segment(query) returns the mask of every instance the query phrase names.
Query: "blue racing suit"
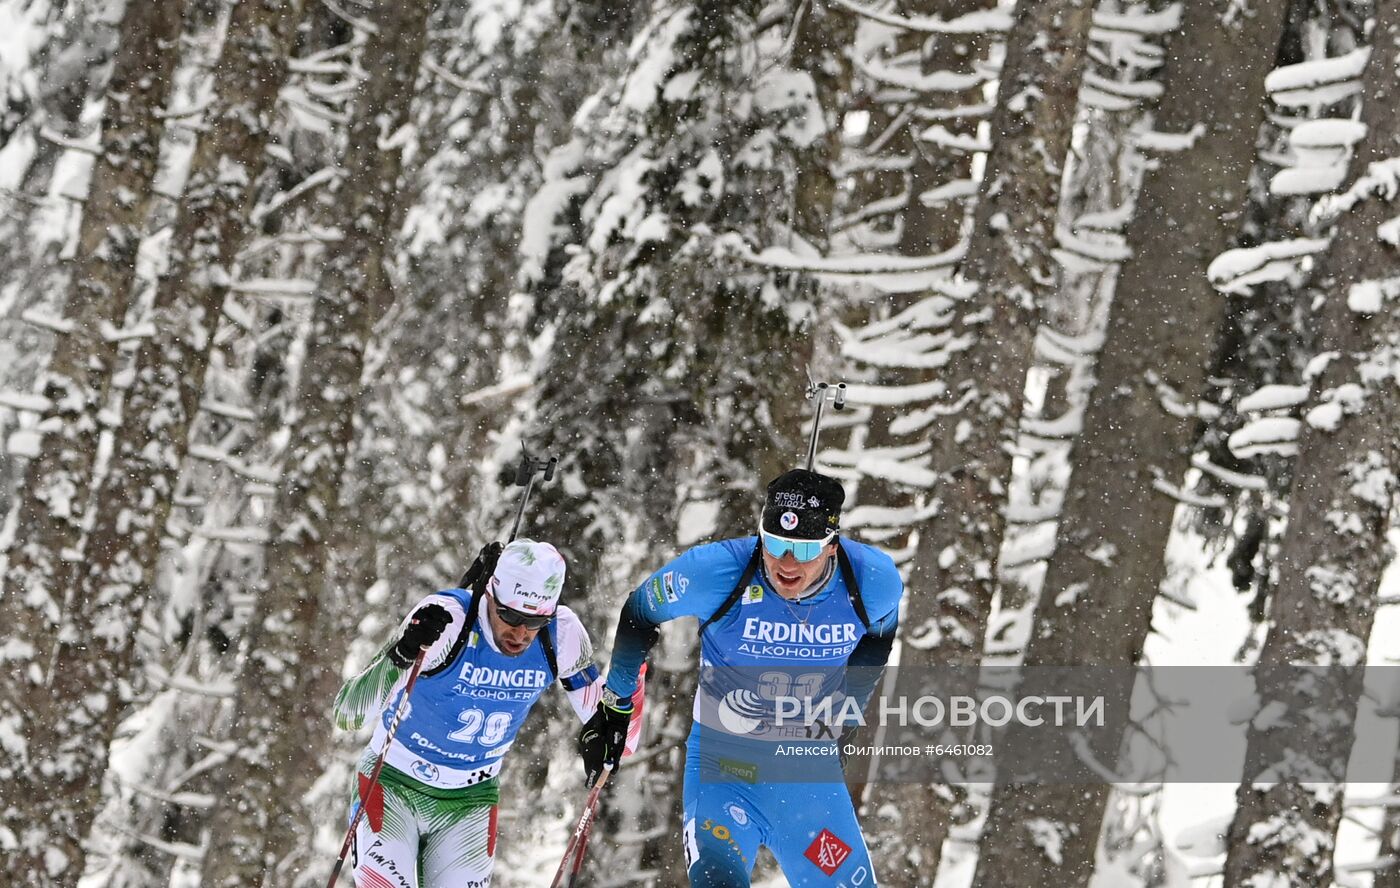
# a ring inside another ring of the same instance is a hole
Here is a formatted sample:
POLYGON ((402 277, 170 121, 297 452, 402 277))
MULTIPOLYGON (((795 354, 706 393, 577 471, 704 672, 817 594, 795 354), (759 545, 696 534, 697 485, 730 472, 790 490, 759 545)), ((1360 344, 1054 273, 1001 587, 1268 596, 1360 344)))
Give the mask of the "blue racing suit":
POLYGON ((816 591, 795 602, 781 599, 763 574, 755 536, 692 547, 652 575, 627 598, 619 625, 606 686, 624 699, 635 690, 638 671, 664 622, 691 615, 701 620, 701 668, 683 786, 685 854, 692 888, 748 886, 759 845, 771 849, 792 888, 864 888, 875 884, 873 869, 836 754, 841 724, 851 724, 850 710, 862 711, 873 693, 893 644, 903 583, 890 556, 868 545, 842 540, 847 565, 832 557, 816 591), (832 703, 819 717, 784 721, 781 699, 832 703), (781 750, 799 747, 802 753, 793 757, 781 750), (860 591, 853 595, 846 572, 860 591))

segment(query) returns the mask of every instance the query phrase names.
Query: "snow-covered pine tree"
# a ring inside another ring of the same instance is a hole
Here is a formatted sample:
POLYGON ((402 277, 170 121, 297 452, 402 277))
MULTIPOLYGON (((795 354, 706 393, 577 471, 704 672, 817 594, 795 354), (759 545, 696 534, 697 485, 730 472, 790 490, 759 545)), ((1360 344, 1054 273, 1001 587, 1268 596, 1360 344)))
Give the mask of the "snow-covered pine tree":
POLYGON ((386 269, 402 207, 397 198, 403 154, 411 135, 407 129, 432 3, 402 5, 378 0, 363 12, 367 33, 361 64, 367 71, 352 108, 340 187, 323 194, 323 213, 341 221, 341 237, 327 247, 316 296, 303 367, 266 554, 265 579, 248 628, 231 737, 235 752, 225 764, 203 872, 203 885, 233 888, 272 879, 307 827, 301 799, 320 769, 318 750, 324 747, 325 726, 321 708, 333 693, 338 672, 328 667, 338 646, 325 644, 322 608, 328 556, 348 517, 341 508, 341 483, 359 402, 366 347, 373 325, 393 300, 386 269))
MULTIPOLYGON (((1247 287, 1228 286, 1199 413, 1199 435, 1178 504, 1172 532, 1192 531, 1177 540, 1201 540, 1208 559, 1220 554, 1238 592, 1254 592, 1248 607, 1251 618, 1262 622, 1286 507, 1294 441, 1256 442, 1235 454, 1229 440, 1295 412, 1307 386, 1297 386, 1315 346, 1308 298, 1300 298, 1296 274, 1283 274, 1247 287)), ((1348 2, 1320 4, 1290 0, 1274 69, 1265 80, 1269 109, 1256 142, 1258 152, 1233 241, 1246 245, 1306 236, 1317 228, 1308 219, 1314 195, 1332 190, 1344 178, 1354 132, 1361 71, 1346 63, 1363 40, 1369 7, 1348 2), (1320 74, 1347 68, 1340 84, 1320 74)), ((1129 831, 1151 825, 1135 813, 1147 799, 1141 784, 1109 794, 1095 879, 1126 877, 1131 867, 1145 877, 1165 859, 1129 831)), ((1175 615, 1177 605, 1195 607, 1189 588, 1200 575, 1192 566, 1200 556, 1176 556, 1166 562, 1156 617, 1175 615)), ((1252 658, 1264 633, 1250 633, 1236 659, 1252 658)), ((1091 140, 1103 137, 1097 126, 1086 135, 1091 140)), ((1092 352, 1089 360, 1077 374, 1092 372, 1092 352)))
POLYGON ((1075 142, 1067 160, 1057 233, 1058 284, 1042 310, 1028 382, 1028 411, 1022 417, 1017 447, 1026 462, 1013 473, 1000 566, 1003 582, 996 621, 987 634, 988 653, 1019 658, 1046 562, 1054 547, 1053 533, 1069 472, 1068 456, 1079 428, 1118 266, 1130 255, 1121 231, 1129 220, 1145 166, 1151 163, 1136 144, 1138 133, 1151 128, 1151 115, 1163 88, 1158 78, 1165 53, 1161 41, 1179 28, 1180 4, 1167 0, 1140 2, 1105 2, 1098 5, 1089 48, 1090 61, 1081 90, 1075 142))
MULTIPOLYGON (((988 628, 984 657, 1019 656, 1022 631, 1048 555, 1047 541, 1062 495, 1075 417, 1081 414, 1092 355, 1089 345, 1101 331, 1102 308, 1117 261, 1125 257, 1120 230, 1141 175, 1142 159, 1132 144, 1132 130, 1150 110, 1161 89, 1155 78, 1162 61, 1161 37, 1178 26, 1175 3, 1098 3, 1087 51, 1089 59, 1079 93, 1074 142, 1067 156, 1055 234, 1055 286, 1044 292, 1028 385, 1036 395, 1021 418, 1016 449, 1026 460, 1011 475, 999 567, 999 605, 995 620, 988 628)), ((937 862, 951 822, 974 818, 982 793, 967 797, 965 782, 979 780, 979 774, 964 772, 945 785, 898 781, 883 786, 871 813, 895 818, 880 840, 885 849, 898 848, 910 834, 909 855, 920 864, 906 872, 917 881, 921 869, 937 862), (878 798, 898 799, 892 805, 878 806, 878 798)), ((906 624, 921 627, 912 640, 916 648, 946 632, 961 632, 965 602, 913 595, 906 610, 906 624)), ((916 499, 910 530, 921 527, 924 512, 916 499)), ((867 446, 881 441, 875 422, 867 446)), ((904 422, 905 411, 890 411, 898 424, 904 422)))
MULTIPOLYGON (((217 739, 228 733, 240 646, 263 573, 265 522, 272 501, 293 384, 299 375, 303 334, 310 306, 296 299, 278 300, 265 295, 231 297, 224 308, 239 321, 225 323, 216 335, 219 341, 205 384, 206 395, 239 407, 237 419, 201 412, 178 487, 177 506, 168 523, 154 594, 138 631, 144 692, 151 692, 122 724, 113 743, 110 793, 90 840, 103 857, 95 885, 101 888, 155 888, 197 880, 206 840, 203 830, 213 806, 221 767, 234 750, 217 739)), ((245 259, 240 269, 280 280, 303 278, 319 269, 319 252, 314 246, 266 264, 245 259)), ((287 195, 280 191, 259 202, 258 210, 287 195)), ((304 233, 284 231, 280 236, 303 237, 304 233)))
POLYGON ((76 257, 63 316, 48 319, 59 338, 39 386, 43 402, 40 427, 56 430, 26 469, 16 535, 9 548, 8 582, 31 593, 36 603, 63 587, 67 563, 77 556, 88 511, 102 410, 118 342, 134 333, 122 329, 135 275, 135 253, 142 236, 156 168, 164 108, 176 59, 184 3, 131 4, 123 17, 114 69, 108 86, 97 158, 83 212, 76 257))
MULTIPOLYGON (((1053 301, 1044 307, 1018 446, 1026 458, 1013 475, 1001 564, 1001 599, 987 641, 987 656, 994 662, 1018 662, 1031 629, 1048 559, 1053 556, 1058 517, 1070 475, 1070 458, 1093 383, 1094 362, 1103 340, 1114 285, 1121 264, 1132 255, 1122 236, 1137 200, 1144 172, 1157 161, 1137 144, 1141 134, 1152 130, 1166 48, 1180 28, 1181 4, 1167 0, 1099 4, 1090 49, 1091 62, 1080 97, 1080 115, 1060 207, 1059 251, 1060 281, 1053 301)), ((1159 766, 1135 773, 1133 785, 1113 789, 1106 804, 1094 878, 1108 884, 1162 885, 1165 850, 1159 815, 1163 800, 1158 787, 1166 772, 1159 766)), ((989 794, 977 793, 977 801, 985 803, 989 794)))
MULTIPOLYGON (((903 483, 913 480, 933 490, 938 506, 897 511, 918 535, 909 580, 936 584, 937 594, 910 597, 903 632, 916 643, 902 645, 901 671, 914 676, 936 667, 977 665, 996 587, 995 565, 1001 544, 1011 459, 1008 443, 1015 437, 1037 318, 1055 283, 1054 248, 1059 196, 1086 55, 1093 3, 1020 4, 1011 20, 985 3, 911 5, 905 17, 883 16, 878 21, 918 34, 925 47, 915 55, 922 70, 901 72, 896 65, 864 65, 867 75, 916 92, 945 92, 942 102, 909 102, 907 110, 919 128, 900 243, 903 252, 920 255, 957 246, 963 227, 958 197, 972 192, 971 153, 989 152, 960 273, 978 292, 946 287, 894 302, 894 320, 879 320, 845 347, 847 356, 882 369, 870 399, 888 416, 873 424, 864 453, 851 458, 855 468, 883 459, 891 467, 869 473, 903 483), (987 112, 976 95, 987 75, 981 52, 1000 29, 1009 29, 997 101, 990 114, 990 145, 981 144, 976 125, 987 112), (894 464, 913 455, 924 464, 907 470, 894 464)), ((885 875, 900 884, 918 884, 937 863, 959 794, 906 783, 877 788, 877 799, 895 802, 898 818, 886 831, 913 839, 892 842, 901 864, 885 875)), ((879 507, 881 488, 863 484, 861 503, 879 507)))
MULTIPOLYGON (((1072 475, 1060 516, 1059 544, 1049 566, 1023 662, 1027 668, 1080 664, 1131 666, 1137 662, 1164 569, 1163 555, 1176 499, 1171 493, 1184 475, 1198 420, 1193 406, 1201 395, 1220 303, 1205 275, 1206 266, 1234 234, 1233 214, 1243 205, 1257 131, 1263 116, 1264 79, 1276 56, 1285 2, 1260 3, 1249 17, 1238 16, 1229 0, 1191 0, 1184 5, 1182 26, 1169 42, 1161 99, 1145 146, 1164 152, 1158 166, 1147 173, 1126 238, 1134 253, 1120 269, 1097 377, 1105 383, 1090 401, 1071 459, 1072 475), (1216 113, 1228 103, 1239 114, 1216 113)), ((1065 885, 1085 886, 1092 871, 1108 786, 1041 785, 1016 781, 1017 763, 1067 761, 1073 751, 1045 749, 1044 739, 1012 727, 998 744, 999 780, 985 826, 975 884, 981 888, 1043 878, 1048 872, 1065 885)), ((1115 761, 1118 744, 1111 737, 1097 753, 1103 761, 1115 761)))
POLYGON ((6 725, 6 755, 0 767, 5 802, 0 810, 0 830, 13 839, 0 871, 17 884, 69 884, 83 866, 82 838, 98 804, 101 787, 90 777, 104 769, 107 750, 71 741, 87 736, 84 727, 107 717, 115 702, 81 660, 70 662, 69 653, 128 628, 97 623, 89 602, 69 600, 71 567, 81 558, 82 535, 91 516, 90 501, 106 396, 120 340, 135 333, 123 329, 136 269, 136 250, 143 233, 163 128, 160 116, 169 94, 185 3, 129 3, 122 21, 113 72, 108 85, 97 159, 83 213, 69 293, 63 316, 48 319, 59 338, 40 382, 45 439, 26 471, 4 578, 7 594, 0 598, 0 618, 17 640, 4 651, 9 666, 0 680, 0 724, 6 725))
MULTIPOLYGON (((988 54, 1000 41, 1005 20, 988 0, 914 0, 896 5, 896 15, 877 15, 863 8, 862 30, 895 29, 886 57, 857 58, 857 97, 870 116, 866 139, 843 157, 841 167, 859 178, 841 217, 833 221, 838 247, 857 252, 892 246, 903 257, 922 258, 954 250, 964 241, 967 203, 976 193, 973 162, 979 148, 978 129, 993 109, 983 96, 989 81, 995 79, 988 54)), ((912 307, 949 301, 941 290, 879 293, 876 300, 853 299, 852 339, 844 345, 848 380, 865 380, 893 397, 871 405, 868 422, 854 429, 847 452, 823 454, 857 481, 849 486, 858 507, 846 516, 846 529, 882 544, 907 571, 929 496, 926 490, 903 483, 899 470, 862 471, 870 456, 898 463, 899 446, 910 443, 898 431, 920 400, 929 371, 924 342, 936 351, 944 338, 922 339, 924 323, 912 307)), ((852 790, 868 796, 867 836, 882 848, 881 881, 896 886, 919 886, 938 867, 948 826, 962 817, 960 788, 891 779, 852 790)), ((904 617, 908 626, 935 625, 939 606, 934 596, 910 595, 904 617)), ((925 446, 911 457, 927 462, 925 446)), ((858 780, 860 763, 847 771, 858 780)))
MULTIPOLYGON (((374 344, 378 369, 366 394, 365 423, 353 463, 353 492, 376 517, 370 530, 375 554, 363 553, 367 582, 390 581, 395 593, 413 597, 455 580, 477 546, 500 531, 501 506, 491 435, 511 422, 515 400, 528 400, 534 374, 516 288, 523 213, 543 178, 543 158, 572 135, 572 112, 599 86, 600 57, 616 42, 601 25, 583 34, 574 20, 577 4, 535 0, 512 9, 466 4, 432 30, 426 91, 415 117, 419 138, 418 164, 408 182, 414 196, 406 215, 403 252, 396 258, 406 295, 374 344)), ((504 461, 513 467, 519 449, 500 447, 504 461)))
MULTIPOLYGON (((191 164, 187 188, 173 232, 168 273, 157 285, 151 315, 139 323, 150 326, 138 350, 109 467, 97 486, 84 559, 73 569, 73 601, 91 627, 111 627, 64 653, 64 668, 79 670, 86 678, 84 696, 106 695, 109 703, 89 723, 71 727, 65 741, 93 751, 107 749, 125 701, 120 689, 130 687, 135 651, 134 634, 124 628, 139 622, 148 599, 190 427, 204 391, 204 374, 223 302, 233 281, 233 258, 251 233, 247 220, 252 185, 263 167, 269 122, 285 72, 289 47, 301 10, 300 0, 240 4, 233 7, 223 51, 213 73, 216 97, 207 122, 211 131, 200 140, 191 164)), ((80 776, 85 785, 99 786, 107 757, 99 755, 84 763, 94 770, 80 776)), ((205 402, 206 410, 232 410, 214 399, 205 402)))
POLYGON ((931 644, 919 646, 916 661, 930 667, 977 664, 997 583, 996 567, 1005 524, 1005 503, 1011 472, 1011 445, 1015 441, 1038 316, 1056 282, 1054 251, 1059 197, 1086 54, 1093 2, 1057 2, 1019 5, 1009 33, 996 104, 990 119, 990 143, 961 274, 978 292, 952 311, 948 362, 936 372, 946 387, 937 407, 927 414, 938 511, 921 525, 911 580, 927 579, 938 592, 929 596, 935 612, 921 622, 910 621, 903 631, 927 635, 931 644))
MULTIPOLYGON (((842 190, 832 222, 832 254, 841 256, 889 251, 920 261, 956 249, 964 236, 966 200, 976 191, 972 162, 980 145, 976 132, 991 110, 982 93, 995 76, 987 56, 1009 20, 985 0, 920 0, 898 5, 895 14, 851 2, 837 4, 859 18, 853 48, 855 72, 847 118, 865 129, 859 141, 846 146, 838 169, 852 183, 842 190)), ((919 400, 931 358, 922 346, 936 350, 939 340, 920 339, 923 326, 912 305, 949 298, 910 283, 867 287, 858 275, 851 278, 841 323, 853 329, 842 344, 846 379, 871 383, 883 390, 875 404, 856 408, 869 419, 854 425, 848 451, 826 450, 823 455, 832 470, 854 482, 850 491, 857 504, 873 506, 849 515, 845 526, 879 540, 902 563, 909 561, 907 536, 918 528, 901 506, 912 496, 897 470, 898 457, 886 449, 906 442, 890 428, 919 400), (886 465, 884 471, 860 468, 862 454, 886 465)))
POLYGON ((138 701, 114 738, 107 799, 91 836, 89 877, 95 888, 149 888, 197 881, 218 777, 230 750, 217 739, 227 734, 240 646, 263 571, 265 527, 286 436, 286 422, 299 373, 313 303, 302 292, 320 270, 325 247, 339 231, 316 211, 313 198, 334 180, 355 76, 350 59, 363 43, 345 19, 345 8, 309 3, 297 35, 296 57, 281 90, 274 136, 267 146, 267 169, 256 185, 258 201, 245 216, 254 235, 237 258, 239 286, 227 296, 216 325, 202 399, 218 410, 201 409, 194 420, 150 601, 137 634, 142 668, 135 691, 138 701))
MULTIPOLYGON (((1236 591, 1250 594, 1249 615, 1262 622, 1285 517, 1293 462, 1290 441, 1279 447, 1249 446, 1232 450, 1231 437, 1247 438, 1256 422, 1295 412, 1307 390, 1299 385, 1316 350, 1316 333, 1307 299, 1300 299, 1296 280, 1290 275, 1249 286, 1225 286, 1226 303, 1209 373, 1219 416, 1203 415, 1204 426, 1194 463, 1202 469, 1196 489, 1201 501, 1224 502, 1226 509, 1194 509, 1191 518, 1212 549, 1223 549, 1236 591)), ((1266 120, 1239 243, 1244 247, 1310 236, 1318 227, 1309 217, 1317 195, 1334 190, 1345 180, 1348 158, 1356 140, 1361 70, 1348 62, 1367 41, 1362 29, 1369 17, 1369 0, 1318 5, 1292 0, 1275 69, 1269 76, 1272 110, 1266 120), (1327 69, 1346 68, 1342 84, 1328 84, 1327 69), (1312 80, 1316 89, 1296 88, 1312 80)), ((1256 653, 1262 633, 1251 637, 1241 655, 1256 653)))
MULTIPOLYGON (((89 533, 88 556, 80 571, 80 589, 89 593, 126 588, 137 599, 147 590, 192 420, 200 406, 204 375, 224 298, 236 286, 234 260, 253 232, 246 219, 252 202, 252 185, 262 174, 276 101, 288 64, 288 56, 303 0, 271 0, 233 6, 222 53, 212 73, 215 96, 205 124, 210 131, 199 138, 172 237, 167 271, 159 280, 149 321, 155 330, 139 347, 109 472, 99 489, 96 520, 89 533)), ((217 412, 225 406, 213 399, 204 408, 217 412)))
MULTIPOLYGON (((571 598, 604 646, 622 599, 643 571, 676 553, 677 546, 753 531, 763 480, 799 460, 804 352, 799 337, 816 323, 815 287, 768 265, 774 255, 806 257, 824 247, 834 182, 830 169, 847 70, 838 55, 854 22, 819 5, 705 2, 654 3, 633 44, 633 59, 619 81, 586 105, 574 142, 556 151, 528 218, 524 241, 536 278, 534 317, 549 346, 526 436, 533 449, 561 456, 561 481, 542 491, 533 524, 569 557, 571 598), (543 239, 557 248, 550 256, 538 248, 543 239)), ((647 752, 620 772, 616 794, 596 832, 637 838, 616 846, 594 841, 589 866, 638 884, 684 885, 684 858, 679 840, 679 742, 687 728, 694 683, 693 642, 678 625, 658 650, 649 674, 647 752)), ((559 721, 558 743, 575 730, 559 721)), ((577 762, 561 763, 576 780, 577 762)))
POLYGON ((1243 781, 1237 793, 1238 807, 1226 838, 1225 888, 1272 884, 1319 888, 1333 883, 1333 856, 1356 714, 1381 575, 1395 553, 1387 540, 1400 472, 1400 314, 1400 257, 1397 253, 1395 170, 1400 162, 1400 1, 1377 1, 1363 86, 1361 121, 1367 129, 1351 162, 1355 173, 1349 187, 1318 202, 1322 216, 1336 219, 1331 245, 1313 272, 1321 293, 1318 347, 1329 358, 1314 380, 1303 413, 1276 586, 1268 612, 1269 628, 1255 668, 1259 713, 1250 723, 1243 781))
MULTIPOLYGON (((35 137, 41 121, 68 102, 58 96, 65 93, 80 104, 85 97, 87 76, 95 59, 74 59, 72 53, 83 48, 83 37, 93 31, 86 26, 96 3, 56 0, 6 0, 0 7, 5 10, 10 45, 4 58, 0 60, 0 153, 5 150, 13 138, 35 137)), ((26 153, 33 152, 38 146, 31 143, 26 153)), ((31 153, 25 163, 32 163, 35 156, 31 153)))
MULTIPOLYGON (((32 4, 17 20, 20 28, 45 29, 41 44, 6 61, 12 68, 0 69, 0 91, 8 90, 0 138, 0 241, 10 247, 0 254, 0 392, 31 392, 51 350, 54 331, 23 320, 32 309, 41 319, 62 304, 63 257, 73 255, 75 219, 81 219, 81 197, 66 179, 74 170, 92 166, 90 132, 101 112, 102 89, 110 72, 116 28, 102 18, 102 3, 32 4)), ((27 462, 22 434, 0 465, 0 514, 8 514, 15 488, 27 462)), ((8 444, 12 431, 30 426, 23 409, 0 409, 0 441, 8 444)))

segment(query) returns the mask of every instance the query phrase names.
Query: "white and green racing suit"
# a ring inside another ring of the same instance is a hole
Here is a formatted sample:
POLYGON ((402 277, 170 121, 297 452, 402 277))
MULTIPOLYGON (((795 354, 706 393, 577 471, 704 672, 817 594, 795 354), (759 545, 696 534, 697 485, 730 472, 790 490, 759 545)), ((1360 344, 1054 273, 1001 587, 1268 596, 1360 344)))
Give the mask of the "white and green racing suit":
POLYGON ((559 678, 579 719, 586 720, 595 710, 602 686, 587 633, 573 611, 561 605, 554 621, 523 654, 511 657, 498 649, 482 601, 470 632, 463 634, 471 593, 456 588, 428 596, 414 610, 433 603, 447 609, 452 621, 427 653, 406 714, 391 744, 377 788, 369 788, 368 777, 408 678, 388 657, 391 640, 362 672, 347 682, 334 701, 336 725, 349 731, 361 728, 369 717, 376 717, 375 731, 361 759, 355 803, 367 807, 357 829, 352 858, 357 888, 486 888, 490 883, 495 855, 499 773, 503 758, 533 704, 556 679, 543 640, 547 631, 555 652, 559 678))

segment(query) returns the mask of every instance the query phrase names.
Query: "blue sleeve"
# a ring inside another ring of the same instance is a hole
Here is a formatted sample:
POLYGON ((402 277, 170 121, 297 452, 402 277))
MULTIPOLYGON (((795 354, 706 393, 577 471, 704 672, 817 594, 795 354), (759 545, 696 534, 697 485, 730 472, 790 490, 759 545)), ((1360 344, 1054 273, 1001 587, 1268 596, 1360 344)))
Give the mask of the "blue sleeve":
POLYGON ((872 546, 847 542, 848 553, 851 557, 872 631, 877 634, 893 634, 904 589, 904 582, 892 558, 884 552, 872 546))
POLYGON ((893 646, 898 628, 899 605, 904 591, 904 584, 892 559, 884 553, 872 547, 847 543, 870 624, 870 628, 848 659, 846 677, 847 693, 856 698, 864 710, 877 687, 893 646))
POLYGON ((750 540, 728 540, 692 548, 651 575, 627 597, 620 616, 606 685, 620 697, 630 696, 636 689, 639 671, 658 635, 659 624, 690 615, 705 620, 719 608, 738 583, 752 554, 754 543, 750 540))

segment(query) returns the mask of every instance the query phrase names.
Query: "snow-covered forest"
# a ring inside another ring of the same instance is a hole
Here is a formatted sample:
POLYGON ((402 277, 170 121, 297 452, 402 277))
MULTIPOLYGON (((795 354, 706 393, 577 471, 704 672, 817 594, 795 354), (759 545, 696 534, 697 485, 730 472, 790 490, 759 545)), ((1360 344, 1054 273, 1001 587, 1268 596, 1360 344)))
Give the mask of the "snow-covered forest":
MULTIPOLYGON (((531 500, 522 535, 555 543, 569 563, 564 601, 580 615, 605 664, 622 599, 653 569, 695 542, 753 534, 766 480, 803 461, 810 421, 806 374, 847 383, 848 410, 828 414, 816 463, 847 487, 843 533, 889 551, 907 579, 892 675, 936 666, 1189 664, 1254 667, 1259 687, 1239 713, 1236 781, 1202 786, 1141 772, 1086 785, 994 783, 982 772, 911 784, 847 773, 881 885, 950 888, 1400 887, 1400 778, 1349 784, 1315 750, 1349 751, 1363 667, 1397 662, 1400 578, 1393 567, 1400 435, 1400 0, 0 0, 0 864, 0 885, 99 888, 321 886, 340 846, 362 734, 334 729, 330 701, 425 594, 451 586, 484 543, 504 536, 518 500, 510 481, 523 446, 560 464, 531 500), (1276 677, 1297 662, 1326 667, 1304 686, 1276 677)), ((579 885, 684 887, 680 777, 697 671, 694 627, 671 625, 651 658, 643 741, 605 793, 579 885)), ((504 766, 496 885, 547 885, 585 796, 568 702, 551 691, 536 708, 504 766)), ((1040 741, 1013 726, 996 737, 996 762, 1017 762, 1040 741)), ((1374 725, 1400 763, 1400 686, 1374 725)), ((765 856, 754 883, 788 884, 765 856)), ((1082 753, 1111 760, 1122 731, 1082 753)))

